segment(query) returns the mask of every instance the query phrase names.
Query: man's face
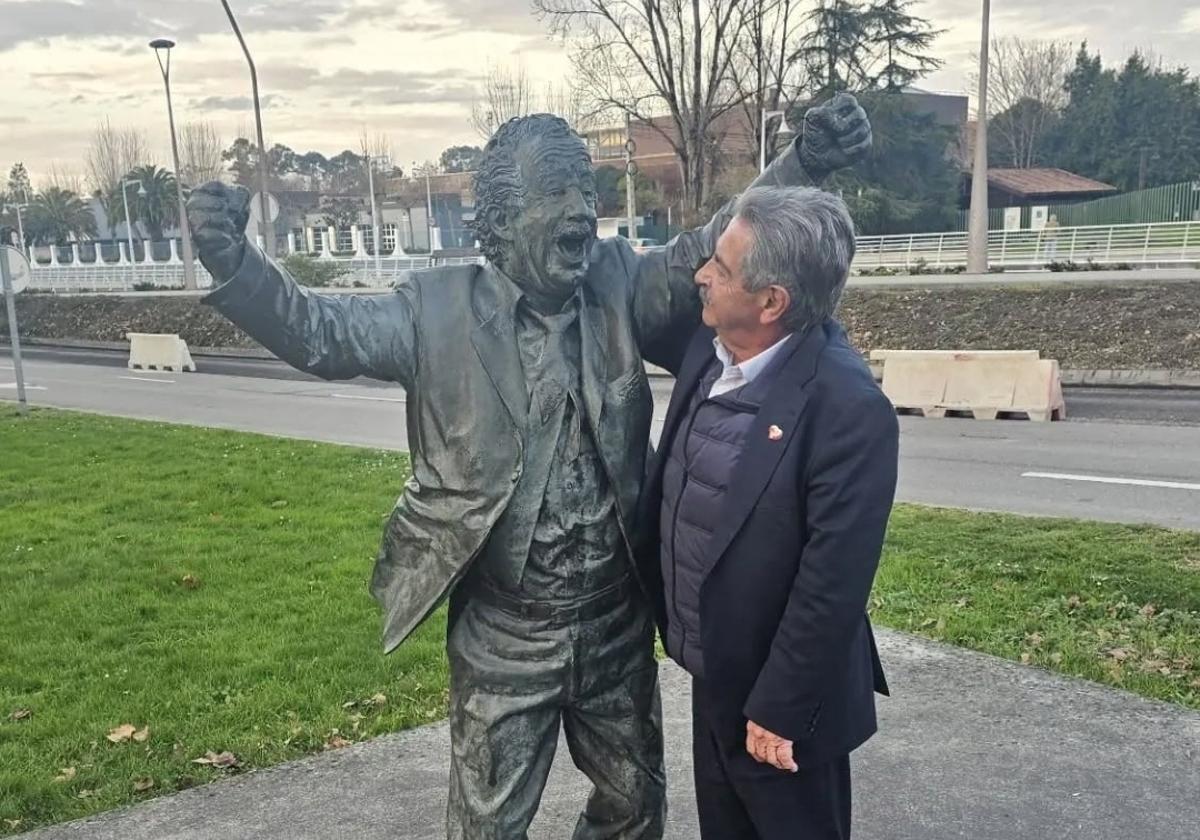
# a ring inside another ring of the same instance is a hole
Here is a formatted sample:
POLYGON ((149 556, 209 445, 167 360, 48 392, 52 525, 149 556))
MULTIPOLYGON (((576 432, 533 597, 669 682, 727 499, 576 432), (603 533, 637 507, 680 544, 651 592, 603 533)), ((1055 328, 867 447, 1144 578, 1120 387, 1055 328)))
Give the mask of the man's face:
POLYGON ((591 249, 596 239, 596 186, 591 164, 582 140, 566 137, 541 137, 526 142, 516 151, 526 192, 524 205, 510 221, 514 259, 506 263, 506 271, 523 290, 553 301, 566 300, 582 282, 588 269, 591 249))
POLYGON ((741 337, 755 332, 761 328, 766 291, 748 292, 744 285, 743 263, 754 242, 752 231, 741 219, 735 217, 718 240, 714 255, 695 275, 703 307, 702 317, 705 324, 715 329, 720 337, 737 341, 741 337))

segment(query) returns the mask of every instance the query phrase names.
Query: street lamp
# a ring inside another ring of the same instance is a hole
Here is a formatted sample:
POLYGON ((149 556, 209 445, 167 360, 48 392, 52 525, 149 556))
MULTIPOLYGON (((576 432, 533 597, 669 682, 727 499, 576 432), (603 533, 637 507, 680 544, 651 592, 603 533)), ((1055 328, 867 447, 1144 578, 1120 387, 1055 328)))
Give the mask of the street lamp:
POLYGON ((127 229, 127 239, 129 258, 132 265, 136 265, 136 259, 133 244, 132 229, 133 221, 129 211, 127 192, 128 187, 134 184, 138 184, 138 196, 144 199, 147 194, 143 182, 139 179, 124 179, 121 183, 125 215, 125 221, 127 229))
POLYGON ((267 255, 274 257, 276 250, 274 224, 268 211, 268 195, 267 150, 264 143, 259 92, 256 67, 241 32, 238 24, 227 0, 221 0, 223 6, 248 63, 251 77, 253 105, 255 114, 257 143, 259 148, 258 165, 260 185, 259 190, 260 208, 261 214, 260 229, 267 255))
POLYGON ((371 213, 373 232, 373 246, 375 261, 375 265, 377 277, 381 274, 381 229, 373 182, 373 169, 377 164, 382 168, 390 165, 390 158, 386 155, 371 156, 367 155, 368 176, 371 205, 371 213))
POLYGON ((176 43, 169 39, 161 38, 150 42, 149 46, 154 50, 162 73, 166 94, 178 203, 179 224, 183 251, 184 273, 184 285, 186 289, 193 290, 197 288, 190 235, 183 192, 182 174, 180 166, 169 81, 170 75, 170 55, 176 43), (163 57, 164 50, 166 54, 165 64, 163 57))
POLYGON ((781 124, 776 136, 787 136, 794 133, 786 121, 786 111, 762 109, 760 125, 760 173, 766 170, 767 121, 775 117, 781 117, 781 124))
POLYGON ((975 148, 970 209, 967 266, 967 272, 973 274, 983 274, 988 272, 988 243, 989 229, 988 192, 988 128, 987 124, 989 55, 990 0, 983 0, 982 40, 980 56, 979 86, 975 148))
MULTIPOLYGON (((427 241, 431 259, 434 251, 432 230, 434 226, 432 220, 433 213, 431 196, 430 175, 430 168, 427 164, 422 167, 425 180, 427 199, 426 209, 427 229, 427 241)), ((415 159, 412 164, 412 170, 415 176, 417 172, 417 164, 415 159)))

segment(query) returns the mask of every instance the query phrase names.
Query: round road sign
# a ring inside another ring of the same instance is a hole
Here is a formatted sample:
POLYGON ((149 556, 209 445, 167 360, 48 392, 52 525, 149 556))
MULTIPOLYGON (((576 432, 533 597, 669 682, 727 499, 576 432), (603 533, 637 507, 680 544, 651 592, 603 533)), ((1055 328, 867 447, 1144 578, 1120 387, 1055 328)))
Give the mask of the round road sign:
POLYGON ((0 258, 6 261, 9 275, 14 293, 19 293, 29 286, 31 278, 31 272, 30 265, 26 257, 16 248, 9 246, 0 246, 0 258))
MULTIPOLYGON (((267 193, 267 211, 269 215, 269 221, 273 223, 278 219, 280 211, 279 204, 275 197, 271 193, 267 193)), ((255 193, 250 202, 250 210, 251 218, 257 223, 261 223, 261 208, 260 193, 255 193)))

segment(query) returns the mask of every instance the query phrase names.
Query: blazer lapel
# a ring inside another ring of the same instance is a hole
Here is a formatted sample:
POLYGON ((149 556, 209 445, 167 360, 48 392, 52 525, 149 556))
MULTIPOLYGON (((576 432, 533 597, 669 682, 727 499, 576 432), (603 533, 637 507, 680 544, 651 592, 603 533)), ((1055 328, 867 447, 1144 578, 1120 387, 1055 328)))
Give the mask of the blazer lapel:
POLYGON ((584 404, 593 427, 598 429, 607 385, 607 328, 603 314, 585 292, 580 298, 580 337, 582 348, 582 378, 581 387, 584 404))
POLYGON ((827 342, 822 325, 817 325, 805 336, 782 349, 786 358, 778 360, 779 368, 776 378, 749 431, 726 493, 726 508, 709 544, 714 569, 748 518, 765 490, 799 425, 799 420, 808 398, 805 387, 815 372, 817 358, 827 342), (773 438, 774 426, 783 434, 773 438))
POLYGON ((506 278, 500 276, 492 266, 486 265, 475 275, 474 306, 477 324, 471 335, 473 345, 482 365, 516 426, 521 429, 525 427, 529 403, 513 320, 515 310, 516 290, 506 278))

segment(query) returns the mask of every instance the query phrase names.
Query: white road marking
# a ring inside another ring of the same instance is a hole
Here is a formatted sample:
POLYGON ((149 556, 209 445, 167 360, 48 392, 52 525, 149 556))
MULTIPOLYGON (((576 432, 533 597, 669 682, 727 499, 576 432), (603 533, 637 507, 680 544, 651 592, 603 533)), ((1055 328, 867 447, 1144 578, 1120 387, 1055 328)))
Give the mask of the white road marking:
POLYGON ((1029 472, 1021 474, 1023 478, 1031 478, 1122 485, 1200 491, 1200 483, 1191 483, 1171 481, 1136 479, 1116 477, 1092 476, 1086 475, 1029 472))
MULTIPOLYGON (((45 386, 25 384, 25 390, 31 390, 44 391, 48 389, 45 386)), ((16 389, 18 384, 14 382, 12 383, 0 383, 0 388, 11 389, 16 389)))
POLYGON ((346 394, 333 393, 329 395, 334 398, 345 399, 375 401, 380 401, 402 403, 406 403, 406 398, 379 397, 373 396, 346 394))
POLYGON ((119 379, 138 381, 153 382, 167 384, 173 384, 177 381, 171 380, 133 376, 118 376, 119 379))

